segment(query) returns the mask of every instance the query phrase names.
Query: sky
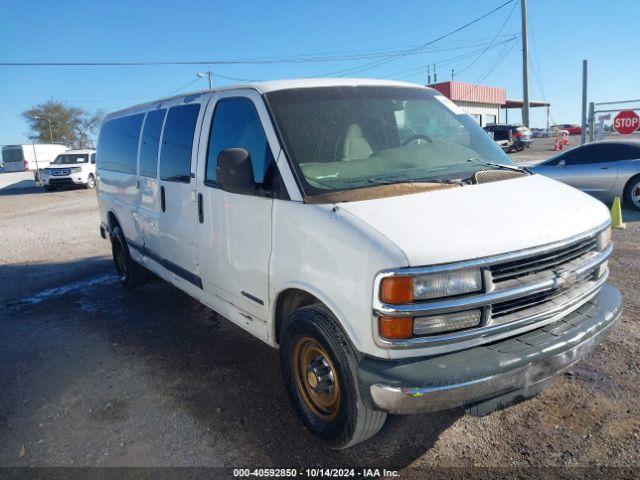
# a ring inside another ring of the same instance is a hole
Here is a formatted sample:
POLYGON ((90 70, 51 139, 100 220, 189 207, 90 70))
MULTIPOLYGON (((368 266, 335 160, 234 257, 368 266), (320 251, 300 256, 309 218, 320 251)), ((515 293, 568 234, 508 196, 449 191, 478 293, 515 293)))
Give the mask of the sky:
MULTIPOLYGON (((87 109, 110 111, 172 94, 207 88, 206 79, 198 79, 196 73, 212 70, 215 87, 239 82, 221 77, 255 80, 343 75, 364 78, 387 78, 426 84, 427 66, 435 64, 439 81, 450 80, 453 67, 455 80, 505 87, 509 99, 522 99, 521 5, 512 3, 467 28, 423 48, 416 48, 452 31, 499 6, 507 0, 421 0, 352 2, 331 0, 320 2, 288 1, 263 2, 186 0, 172 1, 0 0, 0 62, 91 62, 241 60, 307 57, 322 61, 290 63, 104 67, 0 67, 0 145, 27 142, 28 128, 20 113, 34 105, 51 99, 87 109)), ((640 23, 640 1, 528 0, 530 99, 551 102, 552 123, 580 123, 582 59, 589 60, 589 100, 597 102, 640 98, 640 53, 637 40, 640 23)), ((531 127, 545 127, 545 109, 533 109, 531 127)), ((510 112, 509 121, 520 121, 520 113, 514 110, 510 112)))

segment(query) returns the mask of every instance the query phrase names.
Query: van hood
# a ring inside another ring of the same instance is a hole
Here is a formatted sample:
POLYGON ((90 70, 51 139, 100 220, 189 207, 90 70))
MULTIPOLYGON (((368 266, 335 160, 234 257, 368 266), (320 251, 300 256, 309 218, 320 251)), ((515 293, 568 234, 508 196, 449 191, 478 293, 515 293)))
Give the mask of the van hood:
POLYGON ((540 175, 534 175, 502 181, 421 193, 339 204, 338 207, 365 222, 397 245, 406 255, 409 266, 424 266, 480 258, 533 247, 564 240, 604 224, 609 218, 608 209, 600 202, 574 188, 540 175))

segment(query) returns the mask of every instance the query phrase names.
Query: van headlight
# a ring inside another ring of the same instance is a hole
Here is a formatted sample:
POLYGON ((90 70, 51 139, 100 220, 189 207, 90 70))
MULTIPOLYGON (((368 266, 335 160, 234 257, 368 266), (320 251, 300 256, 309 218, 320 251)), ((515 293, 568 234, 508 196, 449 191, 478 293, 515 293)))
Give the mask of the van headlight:
POLYGON ((383 302, 390 304, 403 304, 410 303, 416 300, 426 300, 453 296, 480 291, 482 287, 482 275, 480 269, 463 269, 459 270, 447 271, 411 276, 392 276, 382 279, 380 295, 383 302))
POLYGON ((612 232, 611 226, 608 226, 607 228, 599 233, 597 237, 597 246, 598 250, 603 251, 611 244, 611 240, 612 232))
POLYGON ((71 173, 80 173, 82 169, 81 167, 73 167, 70 169, 71 173))

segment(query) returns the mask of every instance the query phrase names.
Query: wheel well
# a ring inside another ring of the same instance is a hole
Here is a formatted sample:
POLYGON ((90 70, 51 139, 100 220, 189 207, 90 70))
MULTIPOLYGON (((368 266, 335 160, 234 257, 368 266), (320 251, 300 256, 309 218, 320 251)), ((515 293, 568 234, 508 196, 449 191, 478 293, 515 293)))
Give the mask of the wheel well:
POLYGON ((293 288, 284 291, 280 293, 277 299, 275 313, 275 328, 276 342, 280 343, 281 330, 283 323, 287 316, 297 309, 306 306, 323 302, 311 294, 303 290, 293 288))
POLYGON ((119 226, 119 223, 115 215, 110 211, 109 213, 108 211, 107 217, 109 229, 110 233, 117 226, 119 226))
POLYGON ((628 180, 624 187, 623 192, 623 199, 622 197, 623 204, 626 199, 626 196, 633 183, 635 183, 639 178, 640 180, 640 174, 636 174, 628 180))

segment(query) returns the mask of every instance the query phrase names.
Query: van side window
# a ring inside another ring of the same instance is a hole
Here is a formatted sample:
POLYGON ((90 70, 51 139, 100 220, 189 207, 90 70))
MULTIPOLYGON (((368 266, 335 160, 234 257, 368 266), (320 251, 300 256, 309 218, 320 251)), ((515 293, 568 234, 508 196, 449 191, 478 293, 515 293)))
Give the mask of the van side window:
POLYGON ((198 103, 169 108, 165 124, 160 159, 160 179, 167 181, 190 183, 190 178, 191 157, 196 123, 200 107, 198 103))
POLYGON ((252 102, 247 98, 231 98, 220 100, 216 106, 210 132, 207 160, 205 183, 216 183, 217 179, 216 171, 218 154, 223 150, 230 148, 245 148, 251 156, 254 173, 254 179, 256 183, 263 183, 267 172, 274 160, 256 110, 252 102))
POLYGON ((162 109, 148 112, 143 129, 139 163, 139 175, 147 177, 156 178, 157 174, 158 154, 160 148, 159 144, 161 131, 166 111, 166 109, 162 109))
POLYGON ((118 118, 105 122, 101 129, 98 142, 98 168, 129 174, 136 174, 137 168, 137 156, 138 144, 142 122, 145 114, 137 114, 129 116, 118 118))
POLYGON ((94 153, 93 152, 90 156, 90 162, 91 164, 95 164, 96 162, 96 154, 94 153))

